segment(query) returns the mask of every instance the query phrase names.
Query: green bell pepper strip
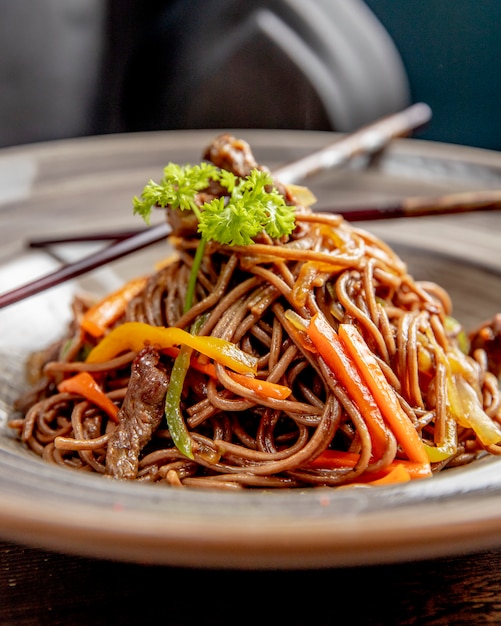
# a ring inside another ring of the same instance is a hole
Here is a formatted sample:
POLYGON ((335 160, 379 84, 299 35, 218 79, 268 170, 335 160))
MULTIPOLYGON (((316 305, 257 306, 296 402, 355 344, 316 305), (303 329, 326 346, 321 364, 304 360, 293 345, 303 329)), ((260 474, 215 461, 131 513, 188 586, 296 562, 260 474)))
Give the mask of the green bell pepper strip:
MULTIPOLYGON (((194 458, 192 447, 193 441, 185 423, 180 407, 184 382, 190 366, 191 356, 194 349, 183 344, 176 358, 175 358, 165 399, 165 414, 168 428, 174 443, 178 450, 190 459, 194 458)), ((206 316, 201 316, 192 325, 190 334, 196 335, 206 316)), ((188 294, 185 310, 189 310, 190 298, 188 294)))
POLYGON ((183 418, 180 407, 181 396, 186 375, 190 365, 190 360, 193 349, 184 345, 180 349, 179 353, 174 362, 172 370, 165 400, 165 412, 168 428, 176 447, 186 456, 191 459, 195 458, 192 451, 192 440, 183 418))

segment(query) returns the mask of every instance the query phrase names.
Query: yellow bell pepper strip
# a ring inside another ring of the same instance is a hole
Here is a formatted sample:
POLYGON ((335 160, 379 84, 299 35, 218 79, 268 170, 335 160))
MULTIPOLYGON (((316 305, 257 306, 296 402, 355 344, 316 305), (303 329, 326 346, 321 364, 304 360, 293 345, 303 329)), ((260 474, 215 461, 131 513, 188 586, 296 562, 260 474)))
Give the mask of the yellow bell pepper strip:
POLYGON ((185 378, 190 366, 192 348, 182 345, 172 367, 170 378, 165 400, 165 412, 168 428, 176 447, 188 458, 193 459, 192 440, 183 418, 180 407, 180 402, 184 384, 185 378))
POLYGON ((62 381, 58 386, 58 391, 62 393, 69 393, 81 396, 104 410, 113 421, 118 423, 118 408, 106 395, 91 374, 84 371, 62 381))
POLYGON ((228 371, 228 376, 236 382, 259 395, 268 398, 282 400, 286 399, 292 392, 289 387, 272 382, 228 371))
MULTIPOLYGON (((409 460, 429 466, 429 459, 422 440, 408 416, 401 406, 394 390, 388 382, 377 360, 357 328, 351 324, 339 324, 339 335, 359 370, 363 379, 371 391, 385 419, 390 426, 396 438, 409 460)), ((429 471, 431 476, 431 467, 429 471)))
POLYGON ((80 323, 80 327, 89 334, 96 338, 103 336, 107 329, 124 313, 128 303, 144 289, 148 279, 147 277, 140 277, 131 280, 123 285, 122 287, 105 297, 87 310, 84 314, 80 323))
POLYGON ((92 349, 87 357, 86 362, 91 363, 98 363, 106 361, 125 351, 134 351, 139 352, 145 345, 150 344, 161 350, 169 349, 174 346, 185 345, 192 348, 219 363, 241 374, 255 374, 257 370, 257 359, 241 350, 236 345, 222 339, 210 336, 194 336, 178 327, 157 327, 141 322, 127 322, 114 328, 92 349))
POLYGON ((380 407, 378 407, 368 386, 363 380, 357 368, 335 330, 321 313, 316 313, 307 327, 307 333, 319 354, 351 397, 361 412, 364 418, 371 437, 374 458, 380 458, 386 449, 387 441, 387 433, 380 407))

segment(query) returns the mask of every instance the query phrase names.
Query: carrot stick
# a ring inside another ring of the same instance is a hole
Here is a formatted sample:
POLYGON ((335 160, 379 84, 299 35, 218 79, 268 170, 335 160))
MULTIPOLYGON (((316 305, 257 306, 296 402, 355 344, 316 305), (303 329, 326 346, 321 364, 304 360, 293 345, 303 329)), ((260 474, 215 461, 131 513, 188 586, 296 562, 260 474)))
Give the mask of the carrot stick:
POLYGON ((335 469, 345 467, 355 467, 361 457, 358 453, 328 449, 323 451, 320 455, 308 463, 308 467, 319 469, 335 469))
MULTIPOLYGON (((308 464, 308 467, 318 469, 336 469, 345 467, 354 468, 358 462, 360 457, 358 453, 337 450, 327 449, 308 464)), ((399 465, 404 467, 411 479, 415 479, 424 478, 429 476, 429 463, 423 464, 401 459, 394 459, 386 468, 372 472, 367 472, 361 477, 357 478, 357 482, 365 481, 364 476, 372 480, 383 477, 392 469, 399 465)))
POLYGON ((251 390, 260 395, 265 397, 279 399, 286 399, 291 393, 291 389, 286 386, 260 379, 235 373, 236 372, 227 371, 227 373, 234 381, 250 390, 251 390))
POLYGON ((88 372, 84 371, 62 381, 58 386, 59 393, 69 393, 79 395, 98 406, 106 412, 113 421, 118 422, 118 407, 109 399, 95 380, 88 372))
POLYGON ((327 365, 332 371, 337 380, 341 383, 362 413, 370 433, 375 458, 380 458, 386 448, 387 442, 387 432, 382 414, 368 386, 364 381, 338 335, 322 314, 316 313, 307 328, 308 335, 327 365))
POLYGON ((116 291, 108 295, 87 310, 83 316, 80 324, 82 329, 94 337, 101 337, 109 326, 119 318, 124 312, 129 302, 142 291, 147 282, 147 277, 141 277, 130 280, 116 291))
POLYGON ((398 464, 393 467, 391 467, 387 473, 383 476, 379 478, 365 482, 362 484, 376 486, 381 485, 394 484, 398 483, 407 482, 411 480, 411 476, 403 464, 398 464))
MULTIPOLYGON (((285 399, 292 393, 288 387, 264 380, 248 376, 228 370, 226 372, 235 382, 260 395, 265 397, 279 399, 285 399)), ((212 362, 203 363, 197 356, 192 356, 190 366, 194 369, 207 375, 212 378, 217 378, 216 368, 212 362)), ((167 349, 163 350, 164 353, 174 358, 179 354, 179 349, 176 345, 167 349)))
MULTIPOLYGON (((262 396, 272 398, 281 399, 285 399, 291 394, 291 390, 287 387, 276 383, 240 374, 227 369, 227 374, 236 382, 262 396)), ((205 374, 215 379, 217 376, 216 369, 213 363, 208 362, 204 363, 197 356, 192 356, 190 364, 192 368, 205 374)), ((179 354, 179 349, 176 345, 162 351, 166 354, 174 358, 179 354)))
POLYGON ((370 389, 384 417, 390 426, 398 442, 410 460, 429 465, 429 459, 421 439, 409 418, 402 408, 395 392, 388 382, 379 364, 360 333, 353 324, 339 324, 339 335, 352 358, 356 363, 363 378, 370 389))

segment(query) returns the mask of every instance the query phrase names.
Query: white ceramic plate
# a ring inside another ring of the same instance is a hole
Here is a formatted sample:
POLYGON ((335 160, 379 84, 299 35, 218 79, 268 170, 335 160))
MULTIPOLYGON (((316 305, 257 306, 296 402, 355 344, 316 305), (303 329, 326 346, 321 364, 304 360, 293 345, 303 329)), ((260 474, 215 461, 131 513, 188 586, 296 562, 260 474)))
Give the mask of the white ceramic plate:
MULTIPOLYGON (((297 491, 226 493, 120 482, 50 466, 23 449, 6 428, 12 399, 23 386, 22 363, 29 349, 42 346, 58 335, 69 314, 68 304, 75 290, 107 291, 127 277, 138 274, 165 254, 163 243, 0 311, 0 537, 70 553, 125 560, 186 566, 246 568, 308 568, 388 562, 471 551, 501 545, 501 459, 489 458, 458 470, 449 470, 433 478, 400 486, 331 490, 321 488, 297 491)), ((71 232, 142 226, 132 214, 131 200, 149 178, 159 178, 167 161, 196 162, 217 131, 176 131, 79 139, 0 150, 0 293, 54 268, 58 263, 44 252, 27 251, 23 244, 28 237, 71 232)), ((455 313, 469 328, 501 310, 501 248, 499 244, 500 214, 489 212, 457 216, 421 218, 362 224, 393 244, 417 277, 435 280, 449 290, 455 304, 455 313)), ((307 182, 319 198, 318 207, 348 206, 376 200, 501 186, 501 155, 492 152, 413 140, 399 140, 368 170, 353 167, 321 174, 307 182)), ((332 134, 294 131, 236 131, 251 143, 259 160, 273 168, 332 141, 332 134)), ((89 251, 75 245, 57 250, 67 259, 89 251)))

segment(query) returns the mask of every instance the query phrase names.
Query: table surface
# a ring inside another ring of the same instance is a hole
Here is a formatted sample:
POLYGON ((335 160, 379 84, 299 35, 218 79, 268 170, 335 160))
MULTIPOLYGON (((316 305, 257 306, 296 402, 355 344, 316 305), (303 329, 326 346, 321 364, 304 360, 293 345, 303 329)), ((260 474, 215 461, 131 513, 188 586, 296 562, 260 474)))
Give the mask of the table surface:
POLYGON ((318 626, 334 623, 338 611, 348 615, 356 613, 356 618, 347 617, 352 623, 372 625, 398 625, 425 624, 429 626, 468 624, 501 624, 501 550, 441 559, 363 567, 302 571, 248 571, 183 569, 144 564, 115 562, 64 555, 8 543, 0 543, 0 622, 3 626, 50 625, 94 626, 107 625, 121 626, 152 622, 180 626, 200 623, 210 626, 245 623, 314 624, 318 626))

